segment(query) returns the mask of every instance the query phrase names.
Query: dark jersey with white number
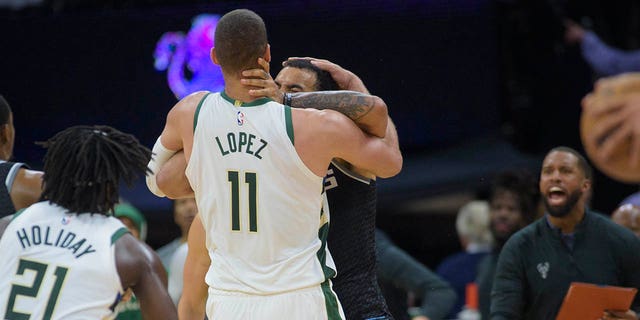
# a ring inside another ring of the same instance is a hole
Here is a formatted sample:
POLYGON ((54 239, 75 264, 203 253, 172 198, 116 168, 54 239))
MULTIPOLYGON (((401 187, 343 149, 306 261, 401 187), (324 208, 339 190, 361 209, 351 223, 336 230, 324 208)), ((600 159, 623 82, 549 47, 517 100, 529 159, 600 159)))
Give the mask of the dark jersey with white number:
POLYGON ((10 195, 11 188, 16 175, 19 169, 23 167, 28 168, 24 163, 17 163, 4 161, 0 161, 0 218, 4 217, 8 215, 14 214, 16 211, 10 195))
POLYGON ((348 320, 359 320, 380 317, 392 318, 377 283, 376 270, 375 232, 376 200, 376 181, 359 175, 348 170, 344 165, 333 161, 325 178, 325 189, 328 200, 330 217, 330 224, 328 240, 328 246, 337 268, 337 275, 333 281, 335 290, 340 300, 348 320))

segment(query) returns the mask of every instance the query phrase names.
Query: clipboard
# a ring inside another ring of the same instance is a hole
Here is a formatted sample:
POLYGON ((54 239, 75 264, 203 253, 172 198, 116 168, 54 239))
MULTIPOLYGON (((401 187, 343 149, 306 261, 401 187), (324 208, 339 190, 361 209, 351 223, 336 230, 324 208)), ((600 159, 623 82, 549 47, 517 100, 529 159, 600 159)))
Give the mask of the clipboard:
POLYGON ((572 282, 557 316, 556 320, 595 319, 601 318, 605 310, 625 310, 629 309, 637 292, 637 288, 632 288, 612 286, 604 286, 578 282, 572 282))

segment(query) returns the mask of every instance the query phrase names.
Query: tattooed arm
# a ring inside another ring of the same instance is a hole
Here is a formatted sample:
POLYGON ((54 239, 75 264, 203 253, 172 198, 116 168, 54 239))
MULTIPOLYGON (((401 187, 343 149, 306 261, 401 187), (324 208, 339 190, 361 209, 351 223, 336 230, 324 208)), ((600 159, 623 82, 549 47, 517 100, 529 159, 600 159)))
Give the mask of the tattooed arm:
POLYGON ((387 107, 384 101, 379 97, 351 91, 324 91, 320 92, 308 92, 292 93, 289 100, 286 94, 283 102, 288 103, 291 107, 298 108, 332 109, 345 115, 355 122, 362 130, 372 135, 379 137, 385 137, 387 126, 387 107))
MULTIPOLYGON (((364 132, 381 138, 385 137, 388 115, 387 106, 381 98, 367 94, 354 91, 336 91, 302 92, 285 94, 274 81, 269 72, 269 64, 261 58, 257 62, 263 67, 243 71, 241 81, 243 85, 251 87, 249 94, 255 97, 268 97, 275 101, 297 108, 332 109, 345 115, 355 122, 364 132)), ((355 85, 346 89, 366 90, 366 88, 355 85)))

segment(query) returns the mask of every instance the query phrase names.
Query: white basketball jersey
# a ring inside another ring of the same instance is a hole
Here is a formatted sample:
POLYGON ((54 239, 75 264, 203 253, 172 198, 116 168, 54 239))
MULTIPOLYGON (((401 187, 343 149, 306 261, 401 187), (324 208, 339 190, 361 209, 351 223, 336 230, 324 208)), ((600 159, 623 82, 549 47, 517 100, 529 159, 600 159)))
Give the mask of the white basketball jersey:
POLYGON ((293 145, 293 131, 290 108, 268 99, 261 99, 245 104, 230 98, 224 92, 207 95, 201 102, 196 112, 193 150, 186 170, 187 176, 194 191, 206 235, 211 265, 206 277, 207 284, 213 289, 254 294, 272 294, 318 285, 334 274, 335 267, 325 248, 324 232, 318 233, 323 222, 321 215, 323 180, 308 169, 299 157, 293 145))
POLYGON ((112 319, 114 303, 122 292, 120 279, 116 269, 113 242, 127 231, 123 224, 115 218, 97 214, 66 214, 63 208, 48 202, 39 202, 16 214, 8 226, 0 240, 0 249, 2 260, 0 267, 0 315, 3 319, 112 319))

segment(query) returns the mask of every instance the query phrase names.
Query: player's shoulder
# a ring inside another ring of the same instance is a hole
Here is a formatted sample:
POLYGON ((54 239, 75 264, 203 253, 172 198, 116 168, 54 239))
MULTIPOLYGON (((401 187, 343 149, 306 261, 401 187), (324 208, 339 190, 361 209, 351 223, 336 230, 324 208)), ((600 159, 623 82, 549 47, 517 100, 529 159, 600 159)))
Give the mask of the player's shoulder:
POLYGON ((114 243, 115 248, 116 262, 119 272, 130 272, 133 270, 138 270, 142 269, 146 271, 150 271, 150 266, 161 264, 160 259, 156 253, 145 243, 136 239, 131 233, 127 232, 119 237, 114 243))
POLYGON ((199 91, 191 94, 183 98, 175 104, 171 111, 173 113, 193 113, 197 107, 210 92, 206 91, 199 91))

